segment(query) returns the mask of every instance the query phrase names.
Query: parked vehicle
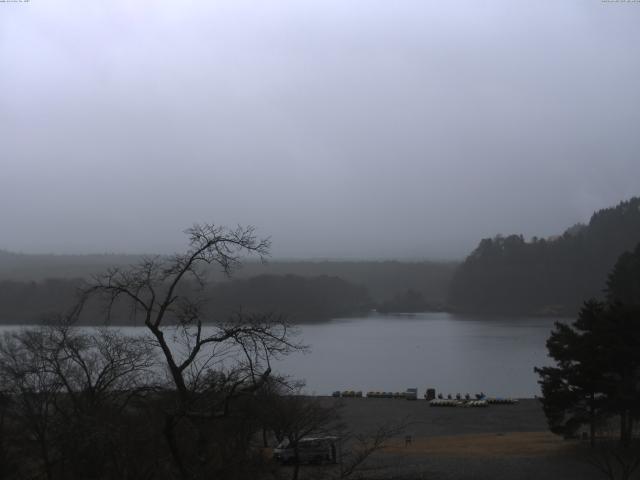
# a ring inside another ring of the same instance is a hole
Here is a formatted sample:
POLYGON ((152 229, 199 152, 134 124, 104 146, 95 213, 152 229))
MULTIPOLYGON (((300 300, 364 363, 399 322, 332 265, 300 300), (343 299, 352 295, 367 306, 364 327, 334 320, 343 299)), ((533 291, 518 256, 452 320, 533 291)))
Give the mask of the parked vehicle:
MULTIPOLYGON (((298 443, 298 463, 337 463, 338 459, 338 437, 332 436, 324 437, 313 437, 301 439, 298 443)), ((295 450, 287 438, 274 449, 273 454, 274 459, 283 463, 294 463, 296 460, 296 454, 295 450)))

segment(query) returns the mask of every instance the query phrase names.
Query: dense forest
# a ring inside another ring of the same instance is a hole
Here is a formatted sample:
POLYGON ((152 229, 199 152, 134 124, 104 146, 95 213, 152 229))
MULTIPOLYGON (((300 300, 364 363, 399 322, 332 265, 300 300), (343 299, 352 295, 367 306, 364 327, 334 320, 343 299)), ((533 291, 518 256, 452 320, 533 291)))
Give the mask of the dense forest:
MULTIPOLYGON (((297 322, 316 321, 339 316, 355 315, 376 307, 383 311, 412 311, 439 308, 444 304, 449 284, 457 265, 455 262, 345 261, 289 261, 276 260, 268 262, 246 261, 229 279, 219 272, 211 269, 208 276, 214 285, 209 293, 211 314, 218 318, 238 308, 250 310, 266 309, 290 315, 297 322)), ((0 250, 0 323, 37 323, 55 313, 63 312, 74 304, 77 287, 94 275, 111 268, 126 268, 142 259, 140 255, 32 255, 9 252, 0 250)), ((127 315, 122 311, 120 318, 127 315)))
POLYGON ((270 312, 286 314, 293 322, 299 323, 333 318, 368 312, 373 306, 366 288, 354 284, 333 276, 304 277, 293 275, 260 275, 252 278, 219 283, 212 288, 209 296, 211 308, 216 316, 224 318, 240 310, 251 313, 270 312))
MULTIPOLYGON (((291 321, 297 323, 311 322, 366 312, 374 306, 365 288, 335 277, 326 276, 306 277, 290 275, 261 275, 251 278, 212 283, 200 295, 208 300, 201 307, 210 321, 223 320, 240 311, 247 313, 267 312, 285 316, 291 321)), ((77 291, 85 282, 80 279, 49 279, 41 282, 0 281, 0 324, 28 324, 45 322, 59 314, 69 311, 78 302, 77 291)), ((98 304, 88 302, 84 308, 83 323, 94 323, 102 321, 103 315, 98 304)), ((111 322, 117 324, 131 324, 134 320, 132 312, 117 304, 112 313, 111 322)))
MULTIPOLYGON (((283 260, 275 259, 264 262, 247 259, 233 275, 232 279, 245 279, 262 275, 294 275, 303 277, 334 276, 365 287, 375 302, 384 302, 410 289, 420 293, 427 301, 435 303, 444 303, 450 282, 458 262, 406 261, 350 261, 328 260, 283 260)), ((0 250, 0 280, 13 280, 41 282, 53 278, 81 278, 86 279, 111 267, 125 268, 143 258, 138 255, 42 255, 20 254, 0 250)), ((225 277, 216 271, 210 271, 211 279, 215 281, 225 281, 225 277)))
POLYGON ((53 278, 59 279, 80 278, 88 278, 105 270, 112 267, 124 267, 135 263, 143 257, 140 255, 108 254, 69 255, 43 254, 30 254, 18 253, 0 249, 0 280, 33 281, 40 281, 53 278))
POLYGON ((274 260, 266 263, 254 262, 245 262, 240 270, 235 273, 234 278, 246 278, 264 274, 273 275, 285 275, 289 274, 308 277, 327 275, 339 277, 349 282, 365 287, 374 302, 378 303, 386 301, 410 289, 420 293, 430 303, 443 303, 446 298, 450 282, 459 262, 413 261, 395 261, 391 260, 383 261, 339 261, 335 260, 317 261, 282 261, 274 260))
POLYGON ((547 314, 575 314, 585 298, 602 298, 608 273, 622 253, 632 250, 640 240, 640 198, 636 197, 610 208, 595 212, 587 225, 578 224, 565 231, 561 236, 547 239, 534 238, 527 242, 522 235, 499 236, 482 240, 478 246, 467 258, 454 275, 451 285, 448 301, 450 307, 462 311, 498 313, 547 314))
POLYGON ((428 301, 420 292, 412 289, 407 289, 406 291, 396 294, 393 298, 377 304, 377 311, 384 313, 411 313, 441 311, 445 310, 445 305, 441 302, 428 301))

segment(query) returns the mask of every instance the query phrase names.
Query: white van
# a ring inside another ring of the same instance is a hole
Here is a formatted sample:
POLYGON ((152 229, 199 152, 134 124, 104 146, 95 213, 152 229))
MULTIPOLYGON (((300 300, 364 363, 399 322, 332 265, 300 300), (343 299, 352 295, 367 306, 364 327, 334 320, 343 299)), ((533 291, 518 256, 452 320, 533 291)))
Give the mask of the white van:
MULTIPOLYGON (((301 439, 298 443, 298 457, 299 463, 337 463, 338 459, 338 437, 332 436, 324 437, 311 437, 301 439)), ((295 451, 290 445, 289 439, 285 439, 274 449, 273 454, 274 459, 283 463, 295 462, 295 451)))

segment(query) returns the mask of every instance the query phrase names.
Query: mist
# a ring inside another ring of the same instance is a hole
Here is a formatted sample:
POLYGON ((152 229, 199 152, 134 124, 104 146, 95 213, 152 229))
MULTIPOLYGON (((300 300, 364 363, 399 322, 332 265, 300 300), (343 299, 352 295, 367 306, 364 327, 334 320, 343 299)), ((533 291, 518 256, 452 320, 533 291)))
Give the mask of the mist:
POLYGON ((107 2, 35 1, 0 4, 0 197, 1 248, 29 253, 171 252, 184 246, 183 230, 195 222, 255 225, 260 234, 273 238, 272 256, 283 258, 462 258, 484 237, 500 233, 545 236, 560 233, 570 224, 587 221, 592 212, 639 193, 640 57, 640 8, 635 4, 593 1, 537 2, 325 1, 107 2))

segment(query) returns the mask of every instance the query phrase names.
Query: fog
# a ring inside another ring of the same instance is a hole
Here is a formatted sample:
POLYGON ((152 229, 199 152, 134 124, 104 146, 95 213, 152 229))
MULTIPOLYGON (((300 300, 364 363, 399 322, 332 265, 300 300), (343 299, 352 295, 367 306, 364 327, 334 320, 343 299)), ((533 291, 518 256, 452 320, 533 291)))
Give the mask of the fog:
POLYGON ((94 2, 33 0, 27 3, 0 3, 0 248, 24 252, 84 253, 93 252, 170 252, 183 247, 182 230, 195 222, 255 225, 260 233, 272 236, 275 258, 462 258, 482 237, 510 233, 544 236, 558 233, 599 209, 640 193, 640 28, 640 4, 631 2, 571 1, 407 1, 345 0, 94 2))

